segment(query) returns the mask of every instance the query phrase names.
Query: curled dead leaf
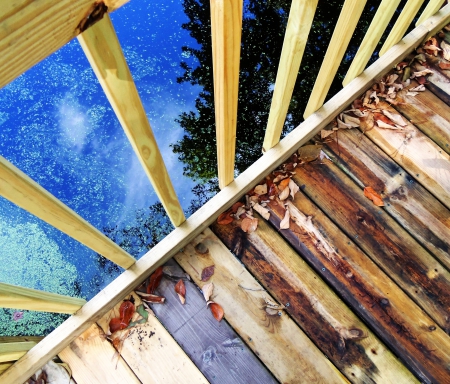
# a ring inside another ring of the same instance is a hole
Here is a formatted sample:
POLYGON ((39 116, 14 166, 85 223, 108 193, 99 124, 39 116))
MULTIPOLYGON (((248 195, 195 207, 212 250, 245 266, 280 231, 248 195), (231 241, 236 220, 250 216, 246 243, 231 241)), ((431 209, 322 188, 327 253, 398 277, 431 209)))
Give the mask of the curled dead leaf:
POLYGON ((209 305, 209 307, 215 319, 219 322, 221 321, 224 315, 224 312, 222 307, 218 304, 214 302, 210 302, 209 305))
POLYGON ((373 203, 377 206, 385 206, 381 197, 373 188, 369 186, 364 188, 364 195, 368 198, 373 201, 373 203))
POLYGON ((163 274, 163 267, 161 266, 156 269, 154 273, 150 276, 149 283, 147 287, 147 293, 152 294, 153 294, 159 285, 161 281, 163 274))
POLYGON ((136 291, 136 294, 140 296, 142 300, 145 300, 146 302, 153 303, 157 303, 162 304, 165 302, 165 298, 164 297, 152 294, 136 291))
POLYGON ((212 283, 205 284, 202 289, 202 292, 206 302, 208 302, 210 299, 210 295, 211 297, 214 288, 214 284, 211 282, 212 283))
POLYGON ((175 292, 178 294, 181 304, 185 304, 186 298, 185 300, 186 294, 186 290, 185 285, 182 279, 181 278, 175 286, 175 292))
POLYGON ((243 219, 241 223, 241 228, 244 232, 249 233, 253 232, 257 229, 258 223, 258 219, 256 218, 251 218, 247 217, 243 219))
POLYGON ((281 201, 285 200, 289 195, 290 194, 290 190, 288 186, 286 186, 279 194, 279 196, 278 196, 281 201))
POLYGON ((289 210, 286 209, 285 215, 283 219, 280 223, 280 229, 289 229, 290 221, 289 222, 290 218, 289 210))
POLYGON ((221 225, 225 225, 230 224, 233 220, 233 218, 230 211, 227 211, 220 214, 217 220, 217 223, 221 225))
POLYGON ((269 220, 270 216, 270 213, 268 209, 263 207, 263 206, 257 203, 256 202, 253 206, 253 209, 259 213, 265 220, 269 220))
POLYGON ((267 194, 267 184, 263 184, 255 187, 254 192, 259 195, 262 195, 267 194))
POLYGON ((404 120, 402 116, 396 113, 391 112, 387 110, 383 109, 382 112, 388 118, 397 125, 402 126, 402 127, 407 126, 407 124, 404 120))
MULTIPOLYGON (((290 195, 291 195, 293 199, 295 195, 299 190, 299 187, 291 178, 289 181, 289 185, 290 195)), ((324 151, 321 151, 319 157, 320 159, 323 152, 324 151)))
POLYGON ((209 280, 214 273, 215 265, 211 265, 211 266, 206 267, 202 270, 201 277, 201 281, 205 282, 209 280))

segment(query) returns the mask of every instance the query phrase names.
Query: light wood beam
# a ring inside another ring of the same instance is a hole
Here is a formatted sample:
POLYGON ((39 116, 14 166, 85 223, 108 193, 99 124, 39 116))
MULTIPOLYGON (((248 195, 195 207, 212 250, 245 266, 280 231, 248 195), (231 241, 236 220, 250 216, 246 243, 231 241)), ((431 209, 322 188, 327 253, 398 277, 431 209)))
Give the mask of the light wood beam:
POLYGON ((117 116, 136 154, 153 186, 171 221, 175 227, 180 225, 185 219, 184 214, 175 192, 154 136, 143 106, 114 29, 108 14, 102 20, 77 37, 109 101, 117 116))
POLYGON ((23 342, 0 343, 0 362, 7 362, 17 360, 25 354, 29 350, 36 345, 36 342, 30 341, 23 342))
POLYGON ((413 19, 419 10, 424 1, 425 0, 409 0, 405 6, 402 11, 384 44, 379 53, 380 57, 386 53, 392 46, 399 42, 407 30, 413 19))
MULTIPOLYGON (((78 27, 81 21, 91 14, 96 0, 43 0, 37 1, 23 0, 1 1, 0 14, 0 89, 36 64, 60 48, 81 32, 78 27)), ((104 0, 109 12, 114 11, 130 0, 104 0)))
POLYGON ((240 175, 228 186, 215 196, 145 255, 104 289, 18 361, 0 377, 0 384, 24 381, 51 358, 58 353, 128 294, 155 270, 159 266, 172 257, 191 241, 216 219, 218 215, 229 208, 264 177, 292 155, 292 153, 330 123, 334 117, 345 109, 348 105, 379 78, 387 73, 393 65, 402 59, 416 47, 430 33, 434 33, 448 23, 450 15, 450 6, 446 6, 435 15, 410 33, 386 55, 368 68, 347 87, 342 90, 331 99, 318 111, 312 115, 240 175))
POLYGON ((367 0, 346 0, 344 4, 330 42, 312 91, 303 117, 307 118, 319 108, 321 107, 330 88, 357 24, 364 8, 367 0))
POLYGON ((0 307, 7 308, 25 309, 27 310, 51 312, 74 314, 80 307, 86 303, 85 299, 76 298, 38 290, 1 283, 0 284, 0 307))
POLYGON ((429 2, 419 18, 418 19, 416 23, 416 26, 420 25, 421 23, 434 14, 441 8, 445 1, 443 0, 429 0, 429 2))
POLYGON ((219 187, 222 189, 234 180, 234 176, 237 113, 239 80, 240 47, 241 43, 242 15, 243 0, 211 0, 211 21, 213 64, 215 112, 219 187))
POLYGON ((16 167, 0 156, 0 195, 75 239, 93 250, 126 269, 135 262, 135 259, 80 216, 43 188, 16 167))
POLYGON ((388 24, 392 17, 400 2, 400 0, 383 0, 378 9, 375 15, 353 60, 343 82, 343 86, 345 86, 361 73, 364 69, 388 25, 388 24))
POLYGON ((271 105, 265 136, 263 146, 263 152, 267 151, 279 142, 291 99, 309 33, 317 6, 318 0, 293 0, 291 6, 280 59, 271 105))

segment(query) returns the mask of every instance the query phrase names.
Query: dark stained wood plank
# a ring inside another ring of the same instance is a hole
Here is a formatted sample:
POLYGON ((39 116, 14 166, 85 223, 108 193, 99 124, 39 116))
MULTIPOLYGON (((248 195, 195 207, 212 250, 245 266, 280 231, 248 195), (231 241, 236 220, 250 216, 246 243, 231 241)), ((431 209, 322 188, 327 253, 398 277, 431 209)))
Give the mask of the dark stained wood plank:
POLYGON ((403 229, 390 215, 367 199, 359 187, 331 162, 321 163, 310 163, 297 167, 293 179, 302 189, 341 229, 345 233, 368 254, 371 259, 384 271, 443 328, 446 332, 450 332, 450 273, 438 262, 403 229))
POLYGON ((383 383, 404 383, 415 382, 414 377, 374 335, 305 262, 263 219, 259 218, 259 224, 256 231, 247 235, 240 229, 240 222, 235 221, 228 225, 213 224, 211 228, 229 249, 234 249, 241 261, 274 297, 279 302, 285 304, 285 310, 333 363, 354 383, 378 382, 383 383))
MULTIPOLYGON (((213 317, 210 310, 206 306, 205 298, 192 281, 184 280, 187 292, 185 305, 181 305, 174 288, 177 281, 166 278, 163 278, 157 292, 167 299, 164 305, 155 304, 151 306, 160 321, 180 345, 186 353, 211 383, 278 383, 271 374, 230 326, 229 324, 223 321, 219 323, 213 317)), ((182 273, 182 270, 175 261, 171 260, 167 264, 182 273)))
POLYGON ((334 134, 327 141, 327 152, 335 160, 337 165, 362 188, 369 185, 382 195, 385 205, 384 210, 394 217, 400 225, 404 228, 445 266, 450 270, 450 210, 440 203, 424 188, 419 184, 413 181, 409 175, 388 156, 363 134, 358 130, 340 130, 337 138, 334 134))

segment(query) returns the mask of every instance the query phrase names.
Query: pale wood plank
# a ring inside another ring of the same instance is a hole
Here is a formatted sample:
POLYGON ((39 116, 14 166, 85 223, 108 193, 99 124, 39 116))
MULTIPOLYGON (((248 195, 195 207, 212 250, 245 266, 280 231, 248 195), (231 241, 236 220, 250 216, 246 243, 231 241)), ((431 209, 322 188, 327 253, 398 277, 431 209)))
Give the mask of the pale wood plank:
POLYGON ((225 188, 151 250, 92 299, 77 312, 31 350, 12 367, 0 377, 0 384, 18 381, 24 381, 47 361, 65 347, 146 278, 154 270, 170 258, 217 218, 219 214, 226 210, 239 199, 254 185, 288 158, 300 145, 304 144, 328 124, 337 114, 343 110, 378 78, 387 73, 392 65, 398 62, 410 52, 431 32, 441 28, 447 21, 450 10, 450 6, 446 6, 434 16, 411 32, 398 44, 392 48, 389 55, 382 58, 365 70, 350 86, 345 88, 332 98, 319 110, 289 134, 225 188))
POLYGON ((343 81, 343 86, 347 85, 363 71, 370 58, 388 25, 388 24, 392 17, 400 2, 400 0, 383 0, 379 6, 375 15, 351 64, 343 81))
POLYGON ((308 117, 322 106, 333 81, 346 50, 366 3, 366 0, 346 0, 341 11, 340 15, 327 50, 305 110, 304 117, 308 117))
POLYGON ((279 381, 285 383, 307 383, 316 382, 341 383, 347 381, 336 368, 325 357, 302 331, 295 324, 290 317, 283 313, 271 316, 266 313, 264 305, 265 298, 274 300, 210 230, 206 229, 174 258, 188 272, 199 287, 203 287, 206 283, 201 281, 199 274, 205 267, 215 264, 215 272, 208 282, 213 282, 214 290, 211 299, 221 305, 225 313, 225 318, 242 338, 248 340, 248 344, 279 381), (200 243, 206 248, 208 253, 202 254, 197 253, 195 247, 200 243), (253 290, 245 290, 240 287, 248 287, 253 290))
POLYGON ((62 361, 68 364, 72 372, 72 376, 78 384, 108 383, 122 384, 126 383, 137 384, 141 383, 122 357, 117 355, 115 350, 111 343, 106 340, 106 336, 96 323, 94 324, 81 335, 72 342, 63 350, 58 355, 62 361))
POLYGON ((80 307, 87 302, 83 299, 70 297, 57 294, 28 288, 20 287, 4 283, 0 283, 0 307, 9 308, 25 309, 30 310, 52 312, 74 314, 80 307))
MULTIPOLYGON (((142 383, 199 383, 206 384, 208 382, 203 375, 188 357, 168 332, 154 315, 150 314, 146 323, 137 325, 129 330, 119 331, 112 336, 121 338, 125 337, 122 345, 120 351, 121 356, 142 383)), ((121 303, 118 303, 113 310, 101 318, 98 322, 104 333, 109 333, 109 322, 111 318, 118 317, 121 303)), ((139 297, 133 292, 136 307, 141 303, 139 297)))
POLYGON ((429 1, 426 7, 418 19, 416 23, 416 26, 420 25, 420 24, 428 18, 436 13, 441 7, 445 2, 444 0, 429 0, 429 1))
POLYGON ((14 364, 14 361, 10 361, 12 362, 0 362, 0 374, 7 370, 9 368, 14 364))
POLYGON ((105 15, 102 20, 77 37, 109 101, 117 116, 136 154, 153 186, 171 221, 176 228, 186 219, 175 192, 138 93, 109 16, 105 15))
POLYGON ((267 151, 279 142, 291 99, 309 33, 317 6, 318 0, 293 0, 291 6, 282 49, 268 120, 263 145, 263 152, 267 151))
POLYGON ((236 136, 237 112, 239 80, 240 47, 241 43, 242 15, 243 0, 211 0, 211 24, 213 59, 214 92, 217 148, 217 154, 219 187, 222 189, 234 180, 234 171, 236 136))
MULTIPOLYGON (((76 36, 80 32, 77 28, 79 24, 89 13, 96 0, 61 0, 57 1, 49 0, 33 1, 24 0, 2 1, 0 13, 0 89, 24 72, 60 48, 76 36)), ((104 0, 110 13, 130 0, 104 0)))
POLYGON ((7 362, 17 360, 25 354, 29 350, 36 345, 36 342, 30 341, 25 341, 21 342, 0 343, 0 362, 7 362))
POLYGON ((379 55, 382 56, 403 37, 414 17, 417 13, 425 0, 408 0, 407 4, 406 4, 392 29, 380 50, 379 55))
POLYGON ((76 240, 124 268, 127 268, 135 262, 134 258, 122 249, 85 220, 21 171, 4 158, 0 156, 0 195, 70 236, 76 240))

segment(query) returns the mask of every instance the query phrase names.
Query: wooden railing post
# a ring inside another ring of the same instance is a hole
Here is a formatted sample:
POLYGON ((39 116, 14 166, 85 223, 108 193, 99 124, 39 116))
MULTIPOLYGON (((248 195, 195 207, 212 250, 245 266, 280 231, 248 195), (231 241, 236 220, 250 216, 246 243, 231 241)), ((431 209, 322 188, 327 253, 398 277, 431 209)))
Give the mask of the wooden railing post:
POLYGON ((213 65, 215 111, 218 169, 219 187, 222 189, 234 180, 234 172, 236 137, 237 109, 238 99, 240 54, 243 0, 211 0, 211 21, 213 65))
POLYGON ((105 15, 103 19, 78 36, 78 40, 84 51, 107 97, 119 120, 144 170, 151 182, 154 189, 174 226, 178 226, 185 221, 185 216, 175 192, 138 93, 109 16, 105 15))
POLYGON ((429 2, 419 18, 418 19, 416 23, 416 26, 420 25, 420 24, 433 15, 438 11, 445 2, 445 0, 429 0, 429 2))
POLYGON ((263 152, 267 151, 279 142, 291 99, 306 44, 316 9, 318 0, 293 0, 291 6, 280 59, 267 126, 263 146, 263 152))

